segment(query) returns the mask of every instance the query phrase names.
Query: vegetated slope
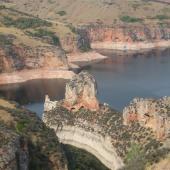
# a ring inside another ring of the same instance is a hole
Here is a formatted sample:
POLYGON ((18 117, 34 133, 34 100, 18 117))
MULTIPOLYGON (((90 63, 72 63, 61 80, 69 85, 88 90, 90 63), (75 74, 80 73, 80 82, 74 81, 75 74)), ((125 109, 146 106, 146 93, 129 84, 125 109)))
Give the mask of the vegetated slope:
POLYGON ((63 37, 68 37, 65 35, 69 35, 70 37, 74 37, 74 33, 72 31, 69 27, 62 24, 58 24, 49 22, 33 16, 8 8, 0 4, 0 64, 0 72, 8 72, 16 70, 27 69, 32 69, 46 67, 53 67, 58 68, 63 67, 67 67, 67 58, 65 53, 62 47, 63 42, 65 41, 63 37))
POLYGON ((67 170, 67 161, 64 154, 59 142, 53 130, 47 128, 41 120, 33 113, 20 107, 17 104, 9 102, 3 99, 0 99, 0 169, 6 170, 7 169, 28 169, 37 170, 41 169, 42 170, 67 170))
MULTIPOLYGON (((32 14, 41 18, 44 18, 56 21, 60 20, 60 21, 68 23, 73 23, 78 24, 92 22, 97 22, 102 21, 102 22, 111 24, 114 23, 121 23, 121 18, 127 16, 131 17, 134 22, 140 22, 142 21, 146 23, 150 22, 154 23, 159 22, 160 18, 162 20, 169 19, 170 15, 170 5, 164 3, 159 3, 153 0, 152 1, 148 0, 149 1, 143 0, 122 0, 124 1, 116 0, 61 0, 63 1, 57 0, 29 0, 31 1, 23 0, 9 0, 8 5, 16 9, 32 14)), ((162 0, 162 2, 166 2, 168 1, 162 0)))

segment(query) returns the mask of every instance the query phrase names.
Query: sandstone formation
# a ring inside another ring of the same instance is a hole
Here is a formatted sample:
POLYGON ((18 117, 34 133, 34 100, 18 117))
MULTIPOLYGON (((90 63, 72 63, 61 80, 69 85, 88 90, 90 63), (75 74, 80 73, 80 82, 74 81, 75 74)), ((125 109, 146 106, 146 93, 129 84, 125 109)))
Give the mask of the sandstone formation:
MULTIPOLYGON (((168 153, 163 150, 169 150, 163 147, 161 148, 159 147, 163 145, 156 138, 153 132, 149 127, 141 126, 138 122, 134 122, 131 126, 123 125, 123 118, 122 114, 112 109, 106 104, 102 105, 103 104, 98 105, 98 102, 96 98, 96 84, 94 78, 85 72, 82 72, 76 76, 67 84, 66 89, 66 95, 64 100, 58 101, 51 101, 47 95, 44 106, 43 122, 44 121, 46 125, 55 130, 55 132, 59 139, 61 143, 68 144, 75 146, 79 148, 84 149, 89 152, 96 156, 101 162, 111 170, 115 170, 119 169, 128 164, 127 160, 127 156, 129 152, 134 146, 138 146, 143 152, 144 150, 144 155, 142 154, 142 159, 140 156, 140 151, 138 154, 140 162, 143 158, 147 161, 142 164, 144 165, 150 162, 154 163, 153 156, 158 160, 168 153), (97 111, 93 103, 91 106, 92 101, 96 101, 95 104, 97 103, 97 111), (87 98, 91 103, 87 103, 87 98)), ((134 161, 134 164, 138 163, 134 161)))
POLYGON ((66 84, 66 89, 64 102, 64 106, 70 110, 78 110, 83 107, 84 108, 91 110, 98 110, 99 108, 99 103, 96 97, 97 93, 97 89, 96 87, 97 85, 95 80, 89 73, 85 72, 82 72, 77 75, 74 76, 71 80, 71 81, 66 84))
POLYGON ((164 98, 156 100, 154 99, 142 99, 137 98, 132 101, 128 107, 125 107, 124 111, 123 109, 123 114, 124 124, 127 125, 128 125, 135 122, 139 122, 141 126, 150 128, 156 133, 156 137, 159 139, 165 139, 169 137, 170 137, 170 97, 164 97, 164 98))

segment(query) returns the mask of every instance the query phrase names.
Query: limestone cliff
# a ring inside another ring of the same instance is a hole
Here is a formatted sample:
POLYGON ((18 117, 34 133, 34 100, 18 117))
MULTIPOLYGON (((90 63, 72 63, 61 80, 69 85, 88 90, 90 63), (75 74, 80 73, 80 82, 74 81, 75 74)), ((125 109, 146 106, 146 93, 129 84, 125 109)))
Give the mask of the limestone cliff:
POLYGON ((95 80, 89 73, 85 72, 82 72, 77 75, 74 76, 68 84, 67 82, 66 88, 64 104, 64 106, 71 110, 78 110, 83 107, 83 108, 87 108, 91 110, 98 110, 99 108, 99 103, 96 97, 97 93, 96 87, 97 85, 95 80))
POLYGON ((128 125, 136 121, 138 121, 140 124, 142 126, 151 128, 155 133, 157 138, 160 139, 165 139, 169 137, 170 135, 170 97, 165 97, 163 98, 158 100, 152 99, 139 99, 137 98, 132 101, 128 107, 125 107, 124 111, 123 112, 124 124, 127 125, 128 125))
POLYGON ((128 50, 132 50, 147 49, 159 47, 169 47, 170 45, 170 26, 168 23, 163 26, 161 25, 138 24, 134 24, 110 25, 97 24, 93 24, 86 26, 82 26, 78 29, 84 30, 86 37, 88 37, 90 43, 92 48, 99 49, 107 49, 128 50))
MULTIPOLYGON (((131 164, 135 165, 141 163, 141 159, 143 168, 147 163, 152 163, 156 161, 152 158, 154 154, 157 161, 167 153, 168 149, 164 148, 165 147, 161 148, 162 144, 155 137, 152 129, 141 126, 138 122, 136 122, 130 126, 123 125, 123 118, 122 114, 112 109, 106 104, 102 105, 102 104, 99 105, 99 109, 95 111, 91 110, 91 107, 80 107, 74 111, 69 109, 64 105, 65 99, 61 101, 51 101, 47 97, 44 106, 45 110, 43 116, 43 120, 46 124, 46 125, 55 130, 56 134, 61 142, 65 144, 68 144, 84 149, 93 154, 105 165, 110 169, 115 170, 131 164), (139 149, 135 149, 137 156, 134 156, 135 159, 129 160, 128 156, 135 146, 139 149)), ((86 82, 86 76, 81 75, 85 73, 79 73, 77 81, 80 77, 82 78, 80 82, 76 81, 73 85, 74 88, 69 88, 71 90, 70 94, 75 92, 73 91, 78 88, 79 87, 86 86, 90 84, 82 83, 82 81, 86 82)), ((83 97, 82 93, 76 93, 71 100, 74 101, 74 97, 83 97)), ((75 78, 68 83, 69 87, 73 83, 75 78)), ((91 85, 94 79, 90 79, 91 83, 91 85)), ((88 91, 90 89, 82 88, 88 91)))

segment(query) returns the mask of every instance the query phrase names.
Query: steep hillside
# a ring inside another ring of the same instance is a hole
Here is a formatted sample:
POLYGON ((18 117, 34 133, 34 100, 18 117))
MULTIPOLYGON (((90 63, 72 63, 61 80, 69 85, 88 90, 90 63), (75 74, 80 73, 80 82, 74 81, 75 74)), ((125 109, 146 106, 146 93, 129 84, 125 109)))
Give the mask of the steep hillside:
POLYGON ((67 58, 65 52, 67 48, 65 45, 65 51, 63 50, 62 45, 64 46, 64 42, 66 42, 67 36, 74 38, 74 34, 69 27, 61 24, 52 23, 26 14, 1 5, 0 8, 0 64, 0 72, 9 72, 17 70, 25 69, 46 68, 58 68, 56 69, 64 68, 68 68, 67 58))
POLYGON ((0 99, 0 169, 4 170, 19 169, 25 170, 30 169, 35 170, 42 169, 47 170, 45 169, 54 170, 67 170, 67 161, 65 157, 64 153, 59 143, 57 138, 52 130, 48 129, 39 118, 37 118, 35 114, 18 106, 17 104, 9 102, 3 99, 0 99))
MULTIPOLYGON (((153 23, 158 22, 163 19, 164 20, 169 19, 170 15, 170 6, 166 3, 162 3, 155 0, 150 1, 140 0, 126 0, 122 1, 118 0, 61 0, 63 1, 57 0, 29 0, 31 1, 23 0, 8 0, 8 4, 14 8, 40 17, 56 21, 60 20, 61 21, 67 23, 71 23, 78 24, 92 22, 103 22, 108 24, 117 23, 121 23, 128 15, 132 21, 136 22, 153 23)), ((162 0, 162 2, 170 2, 167 0, 162 0)))

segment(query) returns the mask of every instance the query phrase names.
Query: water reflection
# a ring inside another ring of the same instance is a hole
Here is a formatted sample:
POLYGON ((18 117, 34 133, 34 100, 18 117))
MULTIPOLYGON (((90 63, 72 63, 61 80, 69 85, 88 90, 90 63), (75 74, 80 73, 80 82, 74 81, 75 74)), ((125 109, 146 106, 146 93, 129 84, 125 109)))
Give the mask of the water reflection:
POLYGON ((17 84, 13 84, 2 86, 0 88, 0 94, 6 98, 10 100, 14 100, 27 107, 33 111, 40 113, 42 113, 43 109, 43 105, 44 99, 46 94, 48 94, 52 100, 59 100, 64 98, 65 88, 66 80, 60 79, 57 80, 57 79, 52 80, 52 79, 44 80, 32 80, 25 83, 17 84))

